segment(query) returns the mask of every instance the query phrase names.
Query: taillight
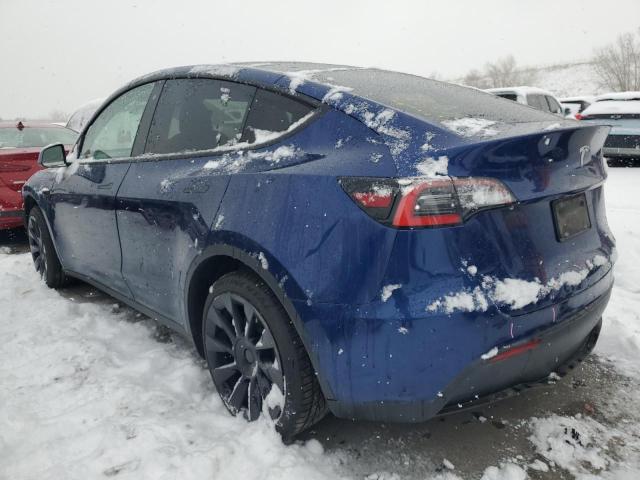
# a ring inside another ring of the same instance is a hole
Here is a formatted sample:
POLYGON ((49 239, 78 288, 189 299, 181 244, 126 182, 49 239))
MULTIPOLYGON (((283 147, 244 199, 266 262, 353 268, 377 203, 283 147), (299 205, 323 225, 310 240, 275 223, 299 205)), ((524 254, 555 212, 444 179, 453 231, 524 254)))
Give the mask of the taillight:
POLYGON ((576 120, 584 120, 586 117, 579 113, 577 113, 574 115, 576 120))
POLYGON ((372 217, 382 223, 399 228, 428 227, 439 227, 460 225, 468 218, 480 210, 508 205, 514 203, 516 199, 507 187, 498 180, 480 177, 460 178, 443 177, 439 178, 420 178, 388 179, 343 177, 339 180, 343 188, 356 203, 361 208, 372 217))

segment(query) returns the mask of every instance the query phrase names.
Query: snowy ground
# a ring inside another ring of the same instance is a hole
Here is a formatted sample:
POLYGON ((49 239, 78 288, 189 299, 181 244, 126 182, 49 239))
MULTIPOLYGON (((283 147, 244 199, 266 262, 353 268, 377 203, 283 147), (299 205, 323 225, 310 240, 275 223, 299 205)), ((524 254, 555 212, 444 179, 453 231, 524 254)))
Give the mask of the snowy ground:
POLYGON ((638 196, 640 169, 612 169, 606 189, 609 221, 617 237, 620 255, 616 270, 616 284, 596 353, 583 366, 562 381, 474 412, 461 413, 417 425, 389 425, 346 421, 328 417, 296 445, 285 447, 266 422, 250 424, 229 416, 215 393, 202 361, 185 341, 88 286, 78 285, 59 293, 46 289, 35 275, 22 238, 0 237, 0 479, 88 479, 108 477, 122 479, 331 479, 344 478, 386 480, 410 478, 450 480, 467 479, 499 480, 526 479, 640 479, 640 207, 638 196))

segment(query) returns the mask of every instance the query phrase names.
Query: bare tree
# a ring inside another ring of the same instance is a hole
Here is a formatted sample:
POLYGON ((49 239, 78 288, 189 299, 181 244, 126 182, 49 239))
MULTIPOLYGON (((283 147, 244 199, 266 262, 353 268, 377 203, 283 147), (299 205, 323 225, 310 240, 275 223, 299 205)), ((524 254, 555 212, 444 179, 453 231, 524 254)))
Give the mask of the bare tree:
POLYGON ((472 69, 465 76, 462 81, 464 85, 466 85, 482 89, 490 88, 489 78, 477 69, 472 69))
POLYGON ((526 85, 531 85, 535 83, 537 75, 536 71, 532 69, 518 69, 515 58, 511 55, 500 59, 493 63, 487 63, 482 72, 476 69, 469 71, 462 81, 466 85, 482 89, 526 85))
POLYGON ((621 34, 615 42, 596 51, 593 60, 594 68, 602 83, 602 86, 614 91, 619 91, 640 90, 640 30, 637 36, 631 33, 621 34))
POLYGON ((508 56, 498 60, 494 63, 487 63, 485 67, 485 71, 491 87, 505 87, 531 84, 535 82, 535 71, 518 69, 516 61, 512 54, 508 56))

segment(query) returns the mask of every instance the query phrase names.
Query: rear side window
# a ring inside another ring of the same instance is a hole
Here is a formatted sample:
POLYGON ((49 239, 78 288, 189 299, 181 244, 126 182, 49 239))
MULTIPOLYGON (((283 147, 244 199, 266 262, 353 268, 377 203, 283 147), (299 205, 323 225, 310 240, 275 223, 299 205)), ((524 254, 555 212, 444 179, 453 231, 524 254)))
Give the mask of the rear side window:
POLYGON ((513 93, 499 93, 501 94, 497 94, 497 96, 505 99, 513 101, 517 101, 517 95, 513 93))
POLYGON ((166 82, 154 114, 144 152, 158 154, 175 153, 193 150, 207 150, 226 145, 233 145, 240 140, 248 111, 255 92, 255 87, 230 82, 208 79, 175 79, 166 82))
POLYGON ((544 96, 539 94, 527 94, 527 103, 532 107, 544 111, 549 112, 550 110, 544 96))
POLYGON ((546 99, 548 103, 550 111, 558 114, 562 112, 562 109, 558 102, 552 97, 546 95, 546 99))
POLYGON ((275 134, 287 131, 293 124, 299 121, 312 112, 312 108, 300 102, 277 93, 271 92, 266 90, 258 89, 249 112, 242 140, 251 143, 266 141, 274 138, 275 134))

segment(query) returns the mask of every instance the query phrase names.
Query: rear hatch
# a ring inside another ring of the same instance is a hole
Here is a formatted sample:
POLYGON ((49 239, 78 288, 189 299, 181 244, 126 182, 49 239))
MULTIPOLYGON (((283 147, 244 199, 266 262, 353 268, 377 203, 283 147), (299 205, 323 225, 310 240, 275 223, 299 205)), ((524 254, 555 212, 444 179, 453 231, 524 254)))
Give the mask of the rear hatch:
POLYGON ((509 138, 503 138, 452 149, 449 153, 448 175, 452 177, 485 177, 499 180, 513 193, 513 201, 510 205, 492 209, 481 210, 468 218, 459 239, 464 245, 460 253, 471 250, 465 261, 474 263, 481 275, 483 286, 500 309, 516 315, 557 303, 595 284, 610 270, 614 245, 614 239, 607 224, 603 191, 606 174, 602 150, 608 131, 607 127, 590 126, 542 132, 509 138))

